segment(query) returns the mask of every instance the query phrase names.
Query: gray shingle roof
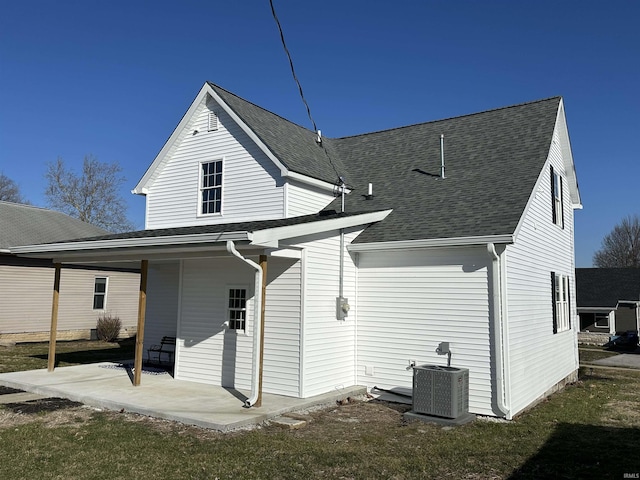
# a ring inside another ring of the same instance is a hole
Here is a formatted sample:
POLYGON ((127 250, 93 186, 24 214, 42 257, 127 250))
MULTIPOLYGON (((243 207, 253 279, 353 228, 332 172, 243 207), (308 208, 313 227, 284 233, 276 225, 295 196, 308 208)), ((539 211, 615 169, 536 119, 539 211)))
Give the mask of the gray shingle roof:
POLYGON ((83 238, 66 239, 59 242, 49 242, 55 243, 112 240, 164 237, 187 235, 210 234, 233 232, 254 232, 273 228, 298 225, 332 219, 349 217, 370 212, 350 212, 340 213, 329 211, 320 212, 322 213, 280 219, 257 221, 204 225, 184 227, 168 228, 136 231, 87 237, 83 238))
MULTIPOLYGON (((321 147, 316 144, 314 133, 244 100, 216 85, 209 84, 290 170, 333 183, 342 174, 353 191, 346 199, 346 211, 366 211, 393 208, 393 213, 382 222, 371 226, 356 239, 357 243, 513 234, 522 215, 548 155, 561 99, 556 97, 459 117, 337 139, 325 138, 321 147), (440 134, 445 134, 446 179, 440 179, 440 134), (369 182, 373 184, 374 199, 365 199, 369 182)), ((337 200, 327 208, 339 210, 341 200, 337 200)))
POLYGON ((59 212, 32 206, 0 201, 0 249, 6 249, 17 246, 56 242, 84 237, 88 237, 107 234, 106 230, 81 221, 59 212))
POLYGON ((337 151, 348 169, 347 183, 355 185, 355 190, 346 201, 347 210, 394 208, 393 212, 385 221, 370 227, 357 238, 356 242, 372 242, 513 234, 522 215, 549 153, 560 100, 558 96, 550 99, 454 118, 341 139, 337 140, 337 151), (445 179, 440 178, 440 134, 444 134, 445 179), (364 197, 369 182, 373 183, 374 198, 368 201, 364 197))
POLYGON ((325 150, 316 142, 317 134, 252 103, 245 100, 215 84, 208 82, 211 87, 223 100, 253 131, 271 151, 289 170, 318 179, 333 183, 339 179, 336 170, 340 171, 344 169, 339 159, 330 159, 325 150), (335 169, 330 162, 338 163, 335 169))
POLYGON ((640 300, 640 268, 576 268, 576 290, 578 307, 608 307, 615 308, 619 300, 640 300))

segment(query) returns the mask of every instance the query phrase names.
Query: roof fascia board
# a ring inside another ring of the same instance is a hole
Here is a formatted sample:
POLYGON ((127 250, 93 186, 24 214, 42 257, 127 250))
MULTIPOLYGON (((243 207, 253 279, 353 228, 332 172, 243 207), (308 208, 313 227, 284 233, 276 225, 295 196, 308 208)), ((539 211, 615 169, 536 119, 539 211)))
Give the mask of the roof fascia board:
MULTIPOLYGON (((334 184, 311 177, 297 173, 298 172, 289 171, 285 176, 292 180, 305 184, 309 185, 328 191, 333 192, 336 187, 334 184)), ((350 193, 350 189, 346 188, 345 191, 346 194, 350 193)))
POLYGON ((387 242, 365 243, 350 244, 347 248, 351 252, 368 252, 388 250, 411 249, 449 247, 476 246, 485 245, 489 243, 500 244, 508 244, 513 243, 513 235, 495 235, 491 236, 458 237, 450 238, 426 239, 387 242))
POLYGON ((241 128, 249 137, 280 170, 282 176, 287 176, 289 172, 287 167, 279 160, 256 134, 216 92, 207 82, 203 87, 209 94, 241 128))
POLYGON ((565 174, 568 180, 571 200, 573 204, 573 209, 582 209, 582 205, 579 190, 575 166, 572 154, 571 146, 565 114, 563 99, 560 99, 556 122, 556 128, 558 131, 560 139, 560 145, 564 162, 565 170, 565 174))
POLYGON ((549 177, 547 173, 550 162, 551 144, 557 130, 560 138, 560 146, 565 164, 565 172, 569 185, 570 195, 573 209, 581 209, 579 193, 577 189, 577 181, 570 147, 566 122, 563 106, 562 99, 560 99, 554 131, 550 140, 549 147, 546 160, 528 200, 526 206, 515 230, 513 237, 517 238, 524 223, 525 217, 530 208, 543 181, 547 181, 549 177), (569 163, 566 159, 567 154, 570 159, 569 163), (578 203, 574 202, 577 197, 578 203), (574 192, 578 194, 576 198, 574 192), (568 146, 568 150, 564 149, 568 146))
POLYGON ((225 232, 206 234, 176 235, 155 237, 84 241, 22 246, 10 248, 11 253, 20 255, 41 254, 52 254, 68 252, 93 251, 120 249, 125 249, 151 247, 167 247, 180 245, 210 243, 221 242, 229 240, 236 241, 248 241, 252 239, 251 233, 244 231, 237 232, 225 232))
POLYGON ((278 241, 286 239, 299 237, 357 226, 377 222, 383 220, 393 211, 389 210, 379 211, 350 216, 317 221, 315 222, 272 228, 253 232, 252 245, 265 245, 271 247, 277 244, 278 241))
POLYGON ((206 83, 201 89, 187 111, 166 142, 132 192, 134 194, 146 195, 148 192, 148 184, 166 156, 170 151, 178 140, 182 133, 191 121, 193 116, 202 103, 211 89, 206 83))

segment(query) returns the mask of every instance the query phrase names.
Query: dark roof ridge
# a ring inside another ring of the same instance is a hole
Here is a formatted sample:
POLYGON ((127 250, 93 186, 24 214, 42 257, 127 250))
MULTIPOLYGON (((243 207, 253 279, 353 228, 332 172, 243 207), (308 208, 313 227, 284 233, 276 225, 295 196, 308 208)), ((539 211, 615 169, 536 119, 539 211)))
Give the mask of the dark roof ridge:
POLYGON ((17 202, 13 202, 4 200, 0 200, 0 204, 4 204, 14 206, 31 208, 43 210, 51 212, 63 213, 58 211, 49 209, 48 208, 30 204, 17 202))
POLYGON ((222 90, 226 93, 231 95, 257 108, 261 110, 277 117, 299 128, 301 128, 311 133, 315 134, 315 132, 288 119, 261 106, 254 103, 210 81, 206 81, 210 86, 215 87, 222 90))
POLYGON ((448 117, 440 119, 406 125, 370 132, 366 132, 348 136, 333 138, 333 140, 342 140, 387 132, 424 125, 432 124, 441 122, 484 114, 512 108, 520 107, 562 98, 561 96, 553 96, 547 98, 525 102, 517 104, 495 108, 482 111, 470 113, 452 117, 448 117))

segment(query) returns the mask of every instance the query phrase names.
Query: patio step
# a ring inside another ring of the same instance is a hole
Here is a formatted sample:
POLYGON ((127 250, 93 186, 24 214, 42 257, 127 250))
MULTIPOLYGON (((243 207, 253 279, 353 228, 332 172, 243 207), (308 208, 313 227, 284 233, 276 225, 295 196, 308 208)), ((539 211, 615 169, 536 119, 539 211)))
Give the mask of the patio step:
POLYGON ((283 416, 274 418, 269 421, 275 425, 292 430, 297 429, 304 427, 308 423, 304 420, 283 416))
POLYGON ((21 403, 35 400, 39 400, 45 398, 44 396, 33 393, 27 392, 19 392, 10 394, 0 395, 0 404, 21 403))

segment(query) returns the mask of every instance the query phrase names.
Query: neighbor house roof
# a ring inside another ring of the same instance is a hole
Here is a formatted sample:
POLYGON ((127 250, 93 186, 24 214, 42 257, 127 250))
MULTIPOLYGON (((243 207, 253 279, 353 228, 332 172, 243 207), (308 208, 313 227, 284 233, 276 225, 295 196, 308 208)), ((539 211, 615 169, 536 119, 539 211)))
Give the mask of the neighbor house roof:
POLYGON ((0 250, 7 250, 12 247, 23 245, 30 245, 62 241, 77 238, 103 235, 110 233, 103 229, 81 221, 59 212, 29 205, 0 201, 0 250))
POLYGON ((640 268, 576 268, 576 291, 578 308, 591 307, 606 307, 615 308, 619 301, 640 301, 640 268))

